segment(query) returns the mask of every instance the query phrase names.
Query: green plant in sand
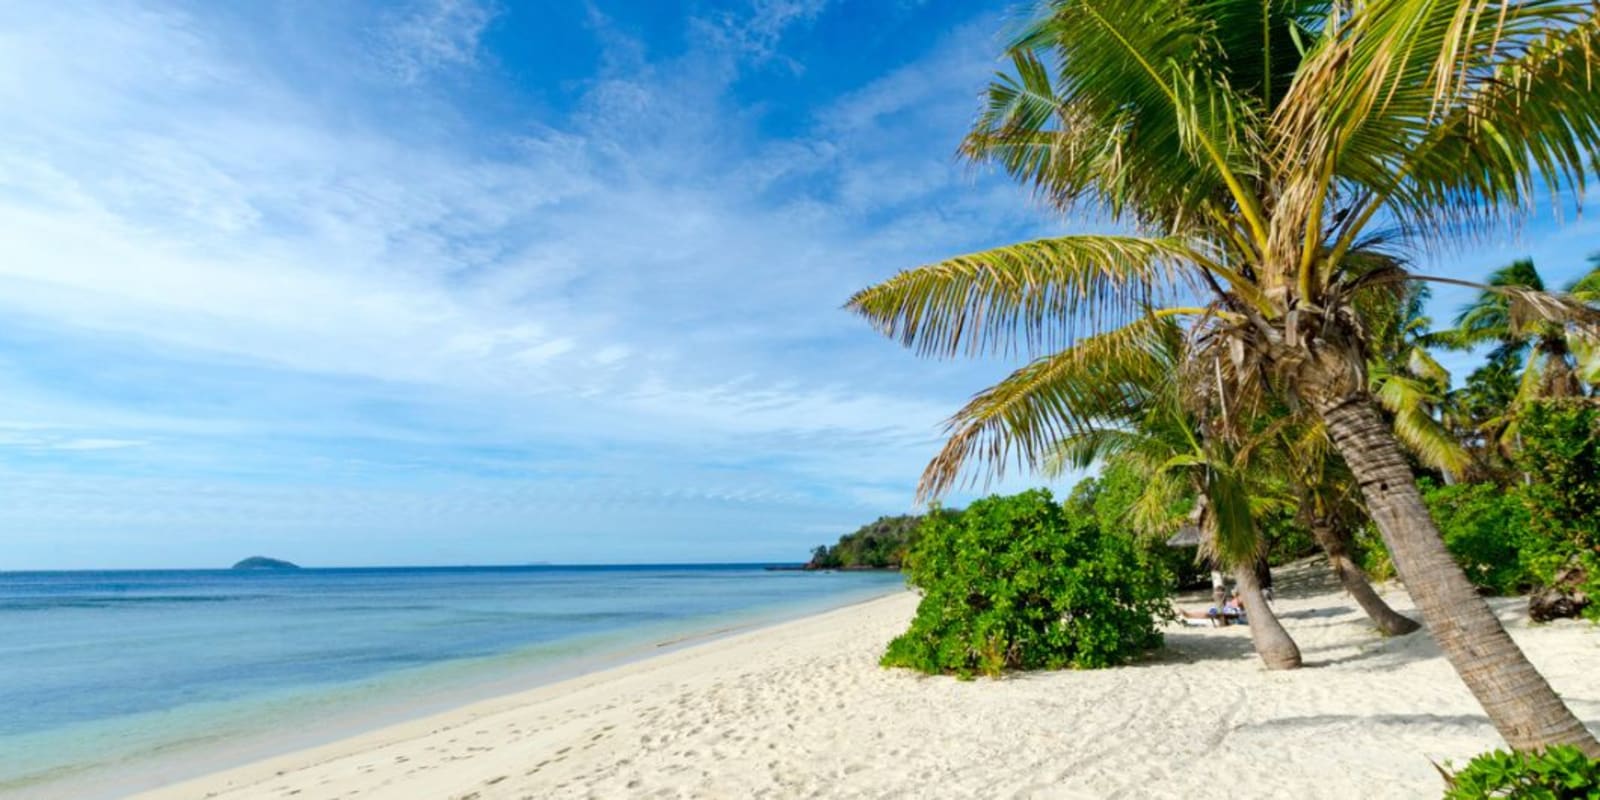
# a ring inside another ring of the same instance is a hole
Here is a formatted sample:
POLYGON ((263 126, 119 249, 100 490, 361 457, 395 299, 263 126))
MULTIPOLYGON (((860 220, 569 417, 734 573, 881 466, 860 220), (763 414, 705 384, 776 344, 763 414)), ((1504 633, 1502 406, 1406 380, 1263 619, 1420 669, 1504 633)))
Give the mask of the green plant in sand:
POLYGON ((1474 757, 1462 770, 1452 774, 1443 770, 1447 785, 1443 800, 1490 800, 1497 797, 1512 800, 1593 800, 1600 797, 1600 759, 1590 758, 1574 746, 1557 746, 1538 753, 1516 753, 1497 750, 1474 757))
POLYGON ((1045 490, 1034 490, 1010 497, 992 497, 974 502, 958 517, 931 515, 910 558, 909 581, 924 593, 909 630, 891 642, 882 660, 883 665, 969 677, 1022 669, 1097 668, 1122 663, 1161 645, 1156 621, 1169 613, 1168 576, 1131 538, 1102 533, 1090 517, 1069 515, 1045 490))

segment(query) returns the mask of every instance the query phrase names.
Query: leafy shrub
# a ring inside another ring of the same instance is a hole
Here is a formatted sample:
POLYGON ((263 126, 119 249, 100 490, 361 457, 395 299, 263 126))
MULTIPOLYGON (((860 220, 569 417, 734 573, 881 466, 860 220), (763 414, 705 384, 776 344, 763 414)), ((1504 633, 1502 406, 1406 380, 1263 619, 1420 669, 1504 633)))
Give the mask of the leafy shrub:
POLYGON ((1375 525, 1368 521, 1356 529, 1353 539, 1355 559, 1372 582, 1383 582, 1396 578, 1396 571, 1390 554, 1375 525))
MULTIPOLYGON (((1600 602, 1600 405, 1593 401, 1571 400, 1540 402, 1529 407, 1519 418, 1519 433, 1522 446, 1517 465, 1531 478, 1522 493, 1529 517, 1528 552, 1524 559, 1540 583, 1549 585, 1557 581, 1559 573, 1576 567, 1580 581, 1571 587, 1600 602)), ((1600 621, 1600 603, 1592 601, 1584 614, 1600 621)))
MULTIPOLYGON (((1146 478, 1128 465, 1115 461, 1105 467, 1099 476, 1086 478, 1077 484, 1062 505, 1069 515, 1091 517, 1102 534, 1119 536, 1133 540, 1147 558, 1157 561, 1171 578, 1173 588, 1185 588, 1210 584, 1210 566, 1197 559, 1196 547, 1167 547, 1165 537, 1141 536, 1135 532, 1129 520, 1134 505, 1145 488, 1146 478)), ((1174 514, 1186 513, 1187 508, 1172 508, 1174 514)))
POLYGON ((1490 484, 1461 484, 1437 486, 1426 480, 1421 482, 1424 501, 1439 528, 1447 547, 1473 583, 1483 589, 1496 594, 1515 594, 1528 588, 1535 580, 1521 561, 1521 557, 1529 526, 1529 515, 1518 491, 1490 484))
POLYGON ((1486 798, 1514 798, 1518 800, 1559 800, 1600 798, 1600 760, 1589 758, 1573 746, 1557 746, 1536 754, 1495 750, 1473 758, 1461 771, 1448 776, 1444 800, 1482 800, 1486 798))
POLYGON ((953 673, 965 679, 978 673, 993 676, 1010 669, 1096 668, 1119 664, 1160 645, 1162 638, 1154 623, 1168 611, 1168 575, 1128 537, 1102 534, 1092 517, 1067 514, 1046 490, 1034 490, 1010 497, 995 496, 975 502, 957 519, 931 514, 908 561, 910 582, 925 593, 909 630, 891 642, 881 664, 933 673, 953 673))
POLYGON ((1276 565, 1287 564, 1306 557, 1322 555, 1322 551, 1308 525, 1296 517, 1296 508, 1280 505, 1272 508, 1252 512, 1260 533, 1266 541, 1269 564, 1276 565))

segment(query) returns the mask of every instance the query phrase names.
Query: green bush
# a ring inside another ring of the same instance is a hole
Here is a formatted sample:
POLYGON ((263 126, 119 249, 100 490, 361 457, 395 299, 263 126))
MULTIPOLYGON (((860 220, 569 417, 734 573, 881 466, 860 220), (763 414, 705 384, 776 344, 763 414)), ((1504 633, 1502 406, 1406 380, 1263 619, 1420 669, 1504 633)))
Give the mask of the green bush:
POLYGON ((1437 486, 1425 480, 1420 482, 1424 501, 1439 528, 1447 547, 1473 583, 1483 589, 1496 594, 1517 594, 1532 585, 1534 578, 1521 561, 1530 523, 1528 512, 1519 492, 1491 484, 1461 484, 1437 486))
MULTIPOLYGON (((1521 493, 1529 515, 1529 533, 1525 561, 1540 584, 1551 585, 1561 571, 1576 567, 1582 578, 1577 585, 1562 588, 1574 589, 1600 601, 1600 406, 1592 400, 1545 401, 1531 406, 1519 417, 1520 452, 1517 464, 1531 480, 1521 493)), ((1584 615, 1600 621, 1600 602, 1591 602, 1584 615)))
POLYGON ((1573 746, 1557 746, 1536 754, 1495 750, 1475 757, 1460 771, 1448 777, 1444 800, 1482 800, 1486 798, 1514 798, 1518 800, 1570 800, 1600 798, 1600 760, 1589 758, 1573 746))
POLYGON ((1372 582, 1383 582, 1396 578, 1396 572, 1391 556, 1375 525, 1368 521, 1357 528, 1353 537, 1355 559, 1372 582))
POLYGON ((1102 534, 1095 520, 1085 515, 1070 515, 1043 489, 1008 497, 992 497, 975 502, 956 520, 931 514, 908 561, 910 582, 924 592, 910 629, 891 642, 881 664, 969 678, 978 673, 993 676, 1012 669, 1096 668, 1119 664, 1159 646, 1162 640, 1155 621, 1168 613, 1168 577, 1162 567, 1125 536, 1102 534))
MULTIPOLYGON (((1077 484, 1062 505, 1069 515, 1091 517, 1102 534, 1119 536, 1130 539, 1150 558, 1159 561, 1171 579, 1174 589, 1209 585, 1210 565, 1197 559, 1197 550, 1193 547, 1167 547, 1165 536, 1142 536, 1135 532, 1129 520, 1132 509, 1146 485, 1146 477, 1126 464, 1114 462, 1105 467, 1099 476, 1086 478, 1077 484)), ((1176 515, 1188 512, 1185 507, 1171 509, 1176 515)))

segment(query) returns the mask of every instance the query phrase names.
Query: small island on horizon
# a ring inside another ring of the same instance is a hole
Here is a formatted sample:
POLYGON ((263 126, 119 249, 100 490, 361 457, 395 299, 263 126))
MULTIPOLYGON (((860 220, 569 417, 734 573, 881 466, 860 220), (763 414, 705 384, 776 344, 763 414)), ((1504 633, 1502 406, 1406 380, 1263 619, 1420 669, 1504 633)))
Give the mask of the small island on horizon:
POLYGON ((301 568, 297 565, 288 561, 260 556, 252 556, 239 561, 231 567, 235 570, 297 570, 301 568))

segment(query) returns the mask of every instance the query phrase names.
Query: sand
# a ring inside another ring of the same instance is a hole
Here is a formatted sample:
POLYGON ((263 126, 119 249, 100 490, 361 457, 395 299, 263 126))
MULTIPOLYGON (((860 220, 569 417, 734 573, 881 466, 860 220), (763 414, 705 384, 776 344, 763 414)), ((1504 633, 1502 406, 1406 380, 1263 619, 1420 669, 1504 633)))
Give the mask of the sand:
MULTIPOLYGON (((1430 761, 1464 760, 1502 743, 1426 633, 1384 640, 1322 571, 1303 569, 1281 581, 1277 609, 1304 652, 1307 667, 1294 672, 1266 672, 1252 654, 1246 629, 1167 628, 1167 649, 1147 663, 1116 669, 1035 674, 968 682, 877 667, 884 644, 907 625, 918 598, 908 592, 717 641, 162 789, 146 798, 619 798, 634 797, 1093 798, 1195 797, 1437 798, 1443 784, 1430 761)), ((1580 621, 1530 627, 1519 599, 1494 602, 1516 640, 1590 727, 1600 729, 1600 629, 1580 621)), ((1412 608, 1403 591, 1389 587, 1385 597, 1402 612, 1412 608)))

